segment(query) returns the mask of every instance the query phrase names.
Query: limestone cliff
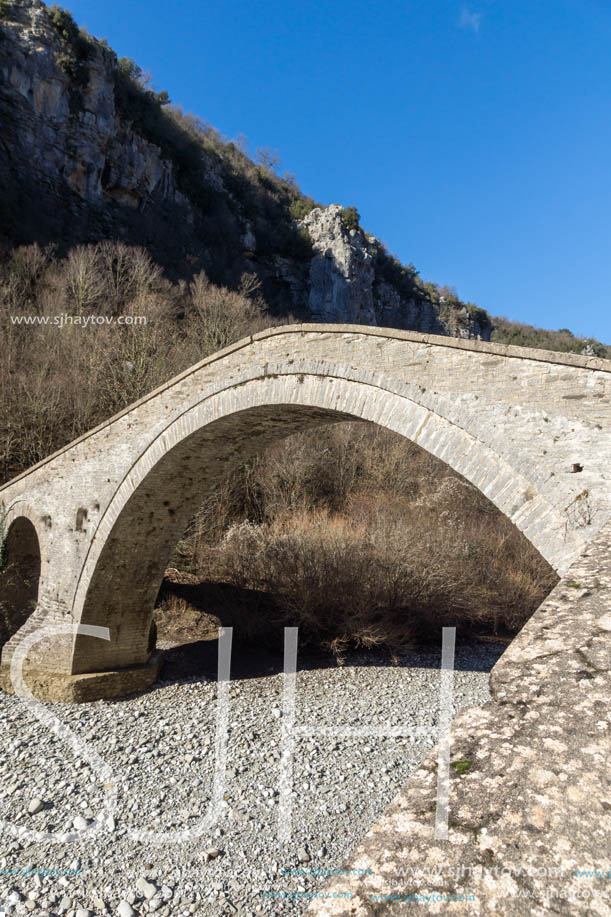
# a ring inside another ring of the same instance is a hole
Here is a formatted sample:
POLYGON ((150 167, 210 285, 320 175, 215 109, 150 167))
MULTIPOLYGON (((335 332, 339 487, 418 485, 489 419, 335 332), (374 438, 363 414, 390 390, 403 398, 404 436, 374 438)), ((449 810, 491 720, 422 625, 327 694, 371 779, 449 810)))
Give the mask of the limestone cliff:
POLYGON ((364 324, 378 324, 373 298, 375 253, 361 229, 354 228, 348 229, 344 224, 341 217, 343 209, 340 205, 334 204, 326 208, 315 208, 303 221, 313 245, 314 254, 310 263, 308 304, 314 319, 326 322, 339 322, 346 321, 364 324))
POLYGON ((386 254, 382 244, 345 220, 342 206, 314 207, 299 221, 293 205, 308 202, 295 185, 256 165, 232 143, 226 143, 212 130, 165 108, 165 98, 139 84, 106 44, 80 32, 68 14, 50 11, 40 0, 5 0, 0 15, 0 241, 9 246, 34 241, 59 244, 61 250, 75 244, 113 238, 146 246, 173 276, 188 276, 203 266, 213 281, 234 284, 244 270, 258 273, 271 311, 324 321, 367 323, 489 340, 492 325, 486 313, 454 298, 447 302, 434 286, 424 284, 386 254))
POLYGON ((160 157, 160 150, 136 133, 130 124, 119 118, 115 104, 112 52, 96 41, 90 44, 86 80, 79 85, 70 72, 59 65, 65 52, 61 37, 52 26, 45 6, 37 0, 12 3, 0 26, 0 182, 3 234, 13 242, 88 241, 112 235, 148 245, 170 245, 187 236, 194 222, 194 212, 186 196, 178 189, 172 161, 160 157))
POLYGON ((490 336, 490 321, 485 311, 471 308, 464 304, 452 305, 440 294, 423 296, 423 289, 414 282, 411 294, 402 295, 392 283, 383 279, 380 269, 381 254, 379 240, 365 234, 360 227, 351 227, 343 220, 344 208, 336 203, 324 208, 316 208, 300 223, 308 232, 314 251, 309 270, 308 306, 314 319, 326 322, 350 322, 415 330, 425 333, 443 334, 488 340, 490 336))

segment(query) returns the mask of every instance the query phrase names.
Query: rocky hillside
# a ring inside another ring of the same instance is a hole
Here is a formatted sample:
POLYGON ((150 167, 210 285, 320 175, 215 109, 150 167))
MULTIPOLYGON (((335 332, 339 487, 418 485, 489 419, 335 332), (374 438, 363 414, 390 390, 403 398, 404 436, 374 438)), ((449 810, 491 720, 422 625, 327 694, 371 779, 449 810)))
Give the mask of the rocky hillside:
POLYGON ((175 281, 205 269, 212 282, 235 286, 244 272, 257 273, 270 312, 323 321, 370 323, 489 340, 492 325, 486 311, 461 301, 450 291, 422 281, 413 266, 403 266, 387 252, 382 243, 362 230, 356 209, 335 204, 323 208, 301 193, 292 177, 278 177, 273 157, 262 154, 258 165, 235 143, 224 141, 213 128, 171 106, 166 94, 151 91, 134 61, 118 57, 105 43, 79 30, 68 12, 35 0, 0 0, 0 231, 5 249, 32 242, 56 245, 59 256, 77 243, 114 239, 145 247, 175 281))

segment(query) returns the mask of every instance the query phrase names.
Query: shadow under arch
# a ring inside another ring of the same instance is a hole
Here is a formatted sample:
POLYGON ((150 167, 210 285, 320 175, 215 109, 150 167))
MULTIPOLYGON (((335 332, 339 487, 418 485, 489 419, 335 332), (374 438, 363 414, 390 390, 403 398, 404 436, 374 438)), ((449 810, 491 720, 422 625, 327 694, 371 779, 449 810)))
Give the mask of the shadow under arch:
POLYGON ((153 608, 172 550, 198 506, 229 470, 279 439, 321 424, 350 420, 367 420, 410 438, 471 481, 524 531, 532 521, 534 509, 539 514, 532 543, 546 556, 541 544, 556 548, 555 534, 562 524, 553 507, 537 495, 531 502, 525 516, 521 504, 514 508, 515 493, 533 489, 519 473, 472 434, 396 390, 382 388, 378 373, 374 385, 361 370, 352 379, 346 366, 341 377, 330 377, 322 366, 319 374, 262 372, 232 379, 174 417, 129 470, 99 523, 83 568, 73 607, 73 618, 80 623, 108 626, 112 638, 108 643, 79 635, 75 637, 72 674, 113 670, 145 663, 149 656, 149 635, 153 608))
POLYGON ((42 562, 41 555, 41 547, 35 526, 27 516, 19 515, 9 524, 2 554, 2 566, 0 570, 0 648, 25 624, 37 605, 42 562))

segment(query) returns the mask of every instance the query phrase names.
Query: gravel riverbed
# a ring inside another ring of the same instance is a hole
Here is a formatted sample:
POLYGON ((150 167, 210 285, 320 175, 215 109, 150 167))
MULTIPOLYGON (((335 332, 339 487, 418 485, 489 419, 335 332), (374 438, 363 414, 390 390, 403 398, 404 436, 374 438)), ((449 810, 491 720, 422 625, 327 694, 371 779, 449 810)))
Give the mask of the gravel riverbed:
MULTIPOLYGON (((118 701, 46 706, 110 766, 118 789, 116 808, 98 833, 81 837, 104 806, 104 778, 27 710, 19 699, 0 692, 2 732, 0 817, 7 820, 0 843, 0 913, 79 917, 95 915, 215 915, 300 914, 378 818, 434 742, 439 712, 440 651, 410 652, 392 666, 382 653, 350 654, 343 666, 299 659, 295 724, 316 727, 430 727, 430 734, 418 736, 297 737, 294 748, 292 833, 289 842, 278 841, 279 785, 283 696, 282 664, 234 674, 230 686, 226 781, 218 823, 200 836, 179 842, 178 831, 195 828, 205 815, 213 790, 217 684, 213 675, 161 681, 148 693, 118 701), (24 830, 75 834, 75 841, 59 843, 25 836, 24 830), (135 839, 135 833, 155 831, 157 841, 135 839)), ((457 647, 454 680, 454 711, 488 701, 488 672, 505 647, 489 644, 457 647)))

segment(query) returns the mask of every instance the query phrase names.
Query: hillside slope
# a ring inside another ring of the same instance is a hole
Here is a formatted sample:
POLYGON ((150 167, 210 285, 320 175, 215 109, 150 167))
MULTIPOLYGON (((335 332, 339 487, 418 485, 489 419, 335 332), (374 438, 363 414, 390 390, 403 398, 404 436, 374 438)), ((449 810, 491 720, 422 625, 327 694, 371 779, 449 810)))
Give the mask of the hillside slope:
POLYGON ((212 126, 172 105, 165 92, 153 92, 134 61, 118 57, 107 44, 78 29, 69 12, 36 0, 0 0, 0 253, 34 242, 53 245, 54 256, 61 257, 77 244, 114 240, 145 247, 171 280, 191 280, 203 268, 212 282, 236 289, 244 273, 256 274, 271 316, 375 324, 610 357, 611 348, 593 339, 581 339, 565 329, 555 333, 505 319, 491 319, 486 310, 460 300, 453 290, 422 281, 413 265, 402 265, 377 238, 363 232, 355 207, 321 206, 302 193, 292 176, 279 177, 274 155, 263 149, 254 163, 239 143, 225 140, 212 126))
POLYGON ((272 313, 335 321, 362 321, 430 332, 490 339, 491 324, 486 312, 420 280, 413 266, 404 267, 387 252, 381 242, 363 232, 355 208, 321 208, 300 192, 293 179, 278 177, 272 157, 262 155, 257 165, 234 143, 224 141, 212 127, 170 105, 166 95, 149 90, 134 62, 117 56, 106 44, 78 30, 69 13, 36 0, 3 0, 0 15, 0 225, 5 245, 61 243, 63 250, 79 243, 113 239, 144 246, 172 277, 189 279, 203 267, 213 282, 235 286, 244 272, 255 272, 262 282, 263 295, 272 313))

